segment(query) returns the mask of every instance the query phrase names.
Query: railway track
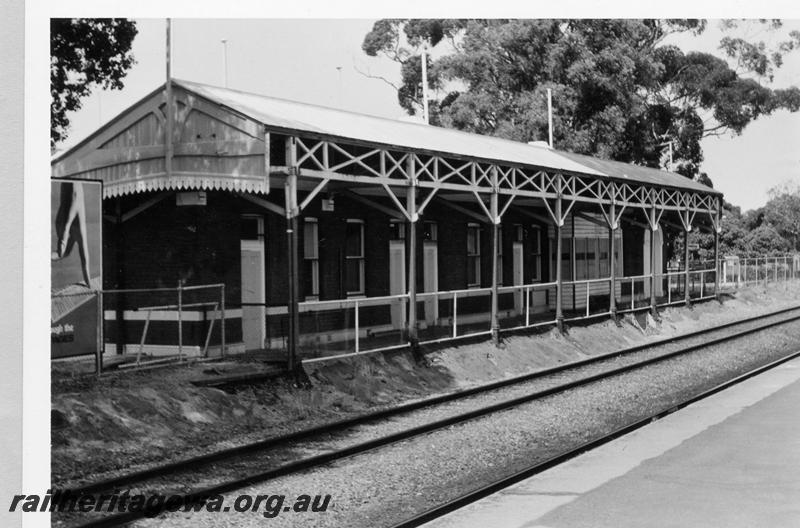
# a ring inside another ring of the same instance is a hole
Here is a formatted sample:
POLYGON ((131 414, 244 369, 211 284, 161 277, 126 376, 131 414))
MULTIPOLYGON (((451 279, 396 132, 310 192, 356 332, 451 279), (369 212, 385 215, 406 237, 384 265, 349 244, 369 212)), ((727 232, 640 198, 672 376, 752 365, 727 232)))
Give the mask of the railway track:
POLYGON ((516 473, 464 494, 394 525, 390 528, 416 528, 460 509, 468 505, 545 471, 580 455, 632 432, 685 407, 708 397, 800 356, 800 350, 784 357, 749 371, 743 374, 675 404, 671 405, 648 416, 619 428, 608 434, 594 438, 575 448, 566 450, 546 460, 536 463, 516 473))
MULTIPOLYGON (((73 493, 100 493, 129 488, 137 493, 152 493, 206 496, 224 493, 250 485, 307 470, 344 458, 498 412, 606 378, 794 321, 800 320, 799 306, 609 353, 476 387, 406 404, 400 406, 278 437, 167 464, 105 480, 69 487, 73 493), (371 431, 376 425, 380 426, 380 435, 371 431)), ((397 526, 417 526, 524 478, 528 471, 539 472, 559 462, 547 461, 510 478, 507 484, 496 483, 397 526)), ((119 526, 153 512, 127 512, 88 519, 75 516, 65 518, 67 525, 84 527, 119 526)), ((659 416, 654 416, 555 458, 562 461, 642 425, 659 416)), ((679 408, 673 405, 665 414, 679 408)))

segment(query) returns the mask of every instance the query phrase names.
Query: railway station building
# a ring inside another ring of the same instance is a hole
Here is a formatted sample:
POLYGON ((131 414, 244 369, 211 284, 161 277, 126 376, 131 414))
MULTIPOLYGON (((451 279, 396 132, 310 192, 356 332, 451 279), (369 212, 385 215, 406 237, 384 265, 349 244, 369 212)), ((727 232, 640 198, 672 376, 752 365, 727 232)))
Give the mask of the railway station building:
POLYGON ((141 351, 164 354, 178 346, 200 353, 210 323, 218 330, 208 334, 212 353, 263 349, 293 361, 485 334, 497 338, 505 330, 551 325, 576 319, 607 316, 714 296, 718 290, 716 266, 692 269, 687 254, 671 255, 667 232, 685 237, 691 229, 718 231, 722 194, 675 173, 559 151, 551 148, 412 123, 390 120, 172 79, 52 161, 52 177, 103 181, 103 237, 104 339, 107 353, 141 351), (200 290, 183 290, 177 305, 174 289, 220 284, 220 302, 200 290), (681 264, 668 269, 668 259, 681 264))

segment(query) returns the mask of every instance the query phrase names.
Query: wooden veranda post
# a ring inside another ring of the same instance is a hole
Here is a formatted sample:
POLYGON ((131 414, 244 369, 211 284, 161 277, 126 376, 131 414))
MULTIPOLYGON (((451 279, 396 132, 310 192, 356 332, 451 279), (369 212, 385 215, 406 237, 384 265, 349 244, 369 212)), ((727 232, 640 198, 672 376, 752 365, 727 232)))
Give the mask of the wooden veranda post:
POLYGON ((287 220, 287 248, 288 256, 287 263, 289 294, 288 313, 287 360, 287 366, 290 371, 294 371, 297 365, 297 350, 299 339, 299 299, 298 238, 298 221, 299 211, 297 197, 297 155, 295 138, 290 136, 286 140, 286 163, 288 170, 285 186, 285 208, 287 220))
POLYGON ((556 228, 556 322, 558 330, 563 332, 563 312, 562 307, 563 301, 562 260, 562 227, 563 223, 562 212, 562 179, 559 174, 557 188, 557 199, 555 204, 556 228))
POLYGON ((688 307, 691 303, 690 299, 689 282, 690 278, 689 267, 689 231, 691 226, 684 227, 684 291, 685 303, 688 307))
POLYGON ((610 208, 609 226, 608 230, 609 234, 609 249, 610 293, 609 309, 612 319, 616 320, 617 311, 615 294, 616 294, 616 277, 615 246, 616 216, 616 207, 614 202, 612 201, 610 208))
POLYGON ((655 319, 657 316, 656 282, 656 237, 658 226, 658 222, 656 218, 656 208, 652 207, 650 211, 650 276, 650 310, 651 314, 655 319))
POLYGON ((182 280, 179 280, 177 286, 177 305, 178 337, 178 346, 179 360, 183 362, 183 334, 182 330, 183 292, 183 284, 182 280))
POLYGON ((95 292, 97 309, 97 344, 96 342, 97 349, 95 357, 95 371, 98 375, 102 373, 103 369, 104 339, 104 329, 103 292, 102 287, 95 292))
POLYGON ((417 181, 415 169, 414 156, 409 154, 407 160, 407 168, 409 183, 406 202, 408 221, 408 245, 409 249, 408 262, 408 299, 409 303, 407 328, 408 338, 412 351, 416 351, 419 341, 418 337, 417 304, 416 263, 416 239, 417 235, 416 230, 418 217, 416 200, 417 196, 417 181))
POLYGON ((716 221, 714 224, 714 246, 715 276, 715 297, 719 302, 721 298, 720 293, 720 276, 721 266, 719 258, 719 244, 721 225, 720 226, 721 218, 721 206, 718 202, 717 206, 716 217, 716 221))
POLYGON ((500 345, 499 329, 498 286, 498 267, 499 233, 500 221, 498 209, 497 167, 492 167, 491 171, 493 191, 490 197, 490 209, 492 225, 492 243, 493 247, 492 256, 492 278, 491 301, 491 329, 492 339, 495 346, 500 345))
MULTIPOLYGON (((124 231, 122 223, 121 197, 118 196, 115 201, 114 243, 115 249, 115 289, 124 289, 126 285, 124 269, 125 255, 125 247, 124 231)), ((115 350, 117 355, 121 355, 125 353, 124 345, 127 341, 127 333, 124 319, 125 303, 125 293, 118 293, 111 298, 115 308, 116 338, 115 350)))

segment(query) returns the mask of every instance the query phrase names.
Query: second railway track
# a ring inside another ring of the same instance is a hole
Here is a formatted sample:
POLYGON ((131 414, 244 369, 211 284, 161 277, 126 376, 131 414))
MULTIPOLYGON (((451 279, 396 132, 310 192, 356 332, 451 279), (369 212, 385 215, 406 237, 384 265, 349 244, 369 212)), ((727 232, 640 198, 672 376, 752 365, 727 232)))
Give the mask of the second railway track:
MULTIPOLYGON (((800 320, 800 307, 794 307, 718 326, 714 328, 680 335, 524 375, 411 403, 323 426, 234 448, 171 463, 117 477, 69 488, 75 493, 99 493, 125 487, 145 493, 208 495, 222 494, 245 486, 310 469, 344 458, 504 410, 590 383, 787 323, 800 320), (369 429, 382 429, 377 435, 369 429)), ((127 512, 88 519, 73 517, 64 520, 71 526, 117 526, 144 516, 144 512, 127 512)))

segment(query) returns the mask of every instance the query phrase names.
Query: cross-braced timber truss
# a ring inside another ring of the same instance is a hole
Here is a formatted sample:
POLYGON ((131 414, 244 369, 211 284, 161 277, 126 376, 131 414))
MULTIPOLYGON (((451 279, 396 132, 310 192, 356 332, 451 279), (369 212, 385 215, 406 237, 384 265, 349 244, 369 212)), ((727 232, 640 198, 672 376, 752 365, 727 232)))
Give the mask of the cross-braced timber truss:
MULTIPOLYGON (((628 208, 656 209, 658 219, 666 211, 679 212, 683 221, 685 215, 708 214, 713 225, 721 203, 718 195, 668 187, 615 180, 609 177, 577 174, 427 153, 409 152, 377 146, 354 144, 334 140, 295 136, 288 136, 288 142, 294 146, 287 148, 286 165, 269 168, 271 173, 287 173, 294 167, 304 177, 317 178, 321 181, 339 181, 357 184, 382 186, 397 203, 396 187, 414 187, 427 192, 416 213, 420 214, 436 193, 443 190, 472 193, 482 203, 485 196, 493 194, 507 197, 508 203, 516 197, 541 199, 553 217, 552 200, 560 199, 565 203, 565 216, 576 203, 596 204, 606 211, 606 207, 615 204, 620 215, 628 208), (289 153, 293 149, 295 153, 294 160, 289 153)), ((564 219, 553 218, 557 223, 564 219)))
MULTIPOLYGON (((314 197, 331 181, 350 183, 354 186, 380 186, 409 223, 416 223, 438 191, 447 191, 472 194, 493 228, 492 303, 492 333, 496 343, 499 338, 497 262, 499 228, 504 214, 516 197, 540 199, 556 227, 556 310, 559 329, 563 321, 562 302, 561 230, 575 204, 592 204, 600 208, 609 230, 611 280, 614 284, 614 234, 626 209, 642 210, 651 233, 651 310, 656 317, 654 232, 658 230, 665 212, 670 211, 679 217, 687 237, 697 214, 708 215, 715 234, 715 262, 718 250, 721 204, 720 195, 636 182, 622 181, 599 174, 576 174, 486 160, 399 149, 281 131, 267 128, 264 135, 266 174, 285 174, 287 231, 289 235, 290 284, 290 332, 289 341, 290 365, 294 363, 294 350, 299 339, 299 324, 297 302, 297 218, 314 197), (283 165, 270 166, 271 133, 285 137, 283 165), (297 183, 299 175, 316 183, 303 201, 298 203, 297 183), (405 205, 401 200, 399 189, 404 189, 405 205)), ((413 349, 417 341, 415 258, 416 250, 415 230, 409 232, 408 291, 408 337, 413 349)), ((616 314, 615 297, 612 293, 610 312, 616 314)), ((685 270, 687 283, 689 270, 687 265, 685 270)))

